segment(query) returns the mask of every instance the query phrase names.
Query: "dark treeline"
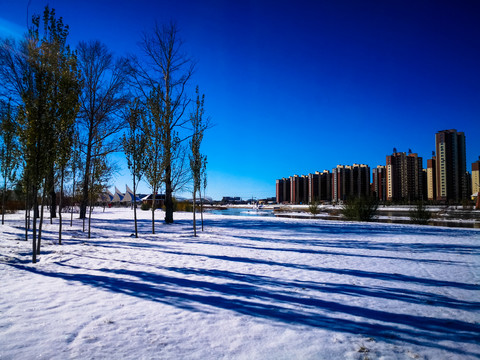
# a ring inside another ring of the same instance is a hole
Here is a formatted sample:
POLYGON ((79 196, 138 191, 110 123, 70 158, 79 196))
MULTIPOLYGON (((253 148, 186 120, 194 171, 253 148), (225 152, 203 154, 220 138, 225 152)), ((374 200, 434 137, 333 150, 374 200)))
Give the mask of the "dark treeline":
MULTIPOLYGON (((42 228, 44 221, 44 206, 49 205, 51 223, 58 216, 59 225, 58 244, 62 242, 62 214, 67 198, 70 205, 79 203, 79 216, 89 237, 92 209, 97 200, 106 189, 117 167, 108 156, 115 152, 124 152, 132 175, 134 198, 140 181, 146 181, 154 195, 162 189, 165 193, 165 224, 173 224, 173 193, 191 186, 194 199, 206 185, 206 156, 199 151, 204 132, 208 127, 208 120, 204 116, 204 97, 197 88, 194 99, 189 93, 195 64, 184 52, 175 24, 161 26, 156 24, 151 32, 142 36, 140 43, 141 57, 116 57, 101 40, 81 41, 73 50, 68 43, 69 28, 52 8, 46 7, 42 16, 34 15, 27 31, 21 40, 6 38, 0 40, 0 161, 2 184, 2 223, 8 189, 14 186, 21 189, 25 212, 25 240, 32 239, 32 261, 36 262, 41 250, 42 228)), ((155 204, 152 208, 152 234, 155 230, 155 204)), ((138 235, 135 209, 135 235, 138 235)))

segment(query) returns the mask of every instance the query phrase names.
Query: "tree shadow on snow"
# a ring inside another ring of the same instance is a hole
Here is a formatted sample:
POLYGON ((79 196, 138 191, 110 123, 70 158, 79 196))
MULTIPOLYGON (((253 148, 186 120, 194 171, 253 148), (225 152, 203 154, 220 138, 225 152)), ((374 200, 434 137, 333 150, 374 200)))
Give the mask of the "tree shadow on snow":
MULTIPOLYGON (((159 273, 125 269, 98 269, 95 274, 84 271, 80 273, 50 272, 17 264, 9 264, 16 268, 51 277, 56 277, 94 287, 169 305, 190 311, 208 312, 214 309, 223 309, 254 317, 267 319, 288 324, 308 326, 346 333, 361 334, 378 338, 382 338, 386 341, 398 340, 419 345, 442 349, 459 354, 480 355, 462 350, 460 343, 478 344, 480 333, 480 325, 459 320, 397 313, 390 311, 372 309, 355 305, 306 296, 299 293, 298 289, 316 290, 328 294, 342 294, 354 296, 370 296, 412 302, 430 301, 439 305, 467 309, 478 309, 479 303, 465 303, 439 295, 385 288, 373 288, 340 284, 327 284, 292 281, 284 281, 271 277, 237 273, 227 271, 199 269, 165 268, 164 270, 181 274, 177 277, 159 273), (438 344, 442 341, 451 341, 459 345, 455 347, 438 344), (195 279, 198 275, 202 280, 195 279)), ((66 264, 58 264, 67 268, 66 264)))

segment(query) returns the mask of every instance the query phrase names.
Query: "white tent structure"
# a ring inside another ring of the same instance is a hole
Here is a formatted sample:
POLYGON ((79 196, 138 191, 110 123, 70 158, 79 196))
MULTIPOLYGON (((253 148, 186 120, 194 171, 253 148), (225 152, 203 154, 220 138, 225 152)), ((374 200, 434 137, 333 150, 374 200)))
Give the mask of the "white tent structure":
POLYGON ((114 195, 107 189, 106 191, 99 195, 99 197, 97 201, 100 203, 107 202, 112 202, 114 197, 114 195))
POLYGON ((115 193, 112 200, 113 203, 118 205, 119 204, 124 201, 124 198, 125 194, 121 193, 119 189, 116 186, 115 188, 115 193))
POLYGON ((130 203, 130 204, 134 202, 135 203, 141 202, 141 199, 137 196, 134 197, 133 191, 126 185, 126 191, 124 195, 123 202, 130 203))

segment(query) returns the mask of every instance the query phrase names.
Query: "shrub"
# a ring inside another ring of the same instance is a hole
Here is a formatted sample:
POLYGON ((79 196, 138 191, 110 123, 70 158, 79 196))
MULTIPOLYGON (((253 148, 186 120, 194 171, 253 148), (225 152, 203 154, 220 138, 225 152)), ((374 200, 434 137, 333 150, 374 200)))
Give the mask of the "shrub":
POLYGON ((358 197, 349 200, 344 204, 341 211, 343 215, 347 220, 364 221, 371 221, 374 217, 376 213, 378 206, 378 202, 375 198, 371 197, 358 197))
POLYGON ((151 208, 151 204, 147 202, 142 202, 141 207, 140 206, 141 210, 150 210, 151 208))
POLYGON ((175 201, 174 204, 174 211, 180 211, 189 212, 193 212, 193 206, 190 202, 186 201, 175 201))
POLYGON ((315 218, 320 212, 319 203, 316 201, 312 202, 311 202, 309 206, 309 211, 315 218))
POLYGON ((419 201, 414 208, 409 210, 409 213, 410 221, 415 224, 426 225, 430 219, 431 218, 431 214, 426 208, 425 204, 421 201, 419 201))

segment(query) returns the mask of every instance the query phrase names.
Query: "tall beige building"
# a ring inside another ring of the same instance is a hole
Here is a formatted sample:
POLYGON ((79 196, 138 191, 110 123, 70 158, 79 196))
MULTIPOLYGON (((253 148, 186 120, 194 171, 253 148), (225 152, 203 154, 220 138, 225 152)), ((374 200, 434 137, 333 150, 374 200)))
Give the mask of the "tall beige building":
POLYGON ((476 162, 472 163, 472 178, 471 176, 472 182, 472 195, 480 192, 480 156, 479 158, 476 162))
POLYGON ((428 200, 436 200, 436 158, 434 155, 432 158, 427 160, 427 197, 428 200))

